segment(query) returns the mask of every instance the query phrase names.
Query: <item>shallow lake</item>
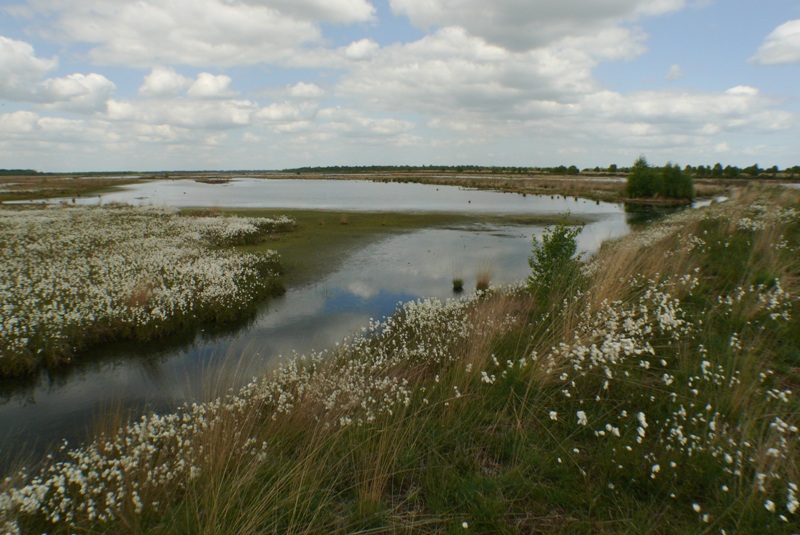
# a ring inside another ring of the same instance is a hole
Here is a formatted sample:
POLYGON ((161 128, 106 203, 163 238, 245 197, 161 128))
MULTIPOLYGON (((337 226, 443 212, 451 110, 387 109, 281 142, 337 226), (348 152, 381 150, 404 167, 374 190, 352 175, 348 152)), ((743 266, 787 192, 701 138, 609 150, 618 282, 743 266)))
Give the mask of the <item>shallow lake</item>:
MULTIPOLYGON (((42 374, 29 381, 0 383, 0 467, 21 452, 39 452, 65 438, 72 443, 84 439, 95 418, 108 409, 120 407, 140 412, 146 406, 163 412, 184 401, 202 399, 214 384, 235 384, 274 366, 279 356, 324 349, 361 328, 370 319, 390 315, 400 302, 426 297, 452 298, 452 278, 463 277, 466 291, 473 289, 478 271, 485 268, 491 270, 493 284, 511 283, 527 278, 532 234, 542 235, 542 226, 507 224, 465 224, 443 228, 432 228, 391 235, 351 252, 351 256, 317 282, 289 288, 284 296, 267 301, 252 319, 239 324, 149 344, 114 344, 95 349, 82 364, 68 370, 42 374), (224 370, 236 368, 236 378, 228 378, 224 370)), ((516 195, 413 184, 384 184, 359 181, 239 180, 224 184, 208 184, 182 180, 140 184, 92 199, 80 199, 76 202, 116 202, 180 206, 259 207, 342 210, 414 211, 510 214, 554 214, 567 212, 590 219, 579 236, 579 249, 591 253, 605 240, 629 232, 629 221, 638 221, 642 214, 626 214, 621 205, 561 197, 516 195)))
POLYGON ((217 184, 213 184, 192 180, 157 180, 120 187, 115 191, 96 196, 75 198, 77 204, 102 204, 117 202, 147 206, 264 208, 318 210, 394 212, 434 212, 492 214, 559 214, 568 211, 583 214, 605 214, 623 211, 618 205, 557 196, 507 194, 490 191, 409 183, 386 183, 357 180, 267 179, 249 179, 243 178, 217 184))

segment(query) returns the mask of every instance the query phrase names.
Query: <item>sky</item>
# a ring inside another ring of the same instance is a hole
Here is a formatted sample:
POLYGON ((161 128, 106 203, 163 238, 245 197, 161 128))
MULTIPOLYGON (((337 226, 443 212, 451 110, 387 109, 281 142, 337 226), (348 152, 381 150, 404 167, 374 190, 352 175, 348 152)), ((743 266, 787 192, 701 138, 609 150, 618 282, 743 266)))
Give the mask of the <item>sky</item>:
POLYGON ((594 166, 629 165, 641 154, 654 164, 794 166, 800 162, 800 0, 0 0, 0 168, 20 168, 51 172, 281 169, 304 166, 355 165, 401 165, 594 166))

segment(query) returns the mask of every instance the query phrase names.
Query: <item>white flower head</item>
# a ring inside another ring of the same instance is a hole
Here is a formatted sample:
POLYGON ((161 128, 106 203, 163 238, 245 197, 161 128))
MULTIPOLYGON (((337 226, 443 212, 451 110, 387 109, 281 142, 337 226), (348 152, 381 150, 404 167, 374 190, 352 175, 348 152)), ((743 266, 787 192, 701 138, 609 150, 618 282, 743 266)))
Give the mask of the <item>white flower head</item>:
POLYGON ((639 412, 637 416, 639 422, 641 427, 643 428, 647 428, 648 426, 647 422, 646 421, 646 417, 644 413, 643 412, 639 412))

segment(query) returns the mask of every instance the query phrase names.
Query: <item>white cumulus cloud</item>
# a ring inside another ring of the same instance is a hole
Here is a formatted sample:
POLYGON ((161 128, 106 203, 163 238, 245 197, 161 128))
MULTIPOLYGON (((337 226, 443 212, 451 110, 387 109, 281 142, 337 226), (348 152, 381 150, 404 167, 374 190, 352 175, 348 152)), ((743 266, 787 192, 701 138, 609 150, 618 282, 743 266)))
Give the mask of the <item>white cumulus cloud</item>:
POLYGON ((245 127, 251 124, 252 118, 258 107, 254 102, 248 100, 226 99, 213 100, 205 99, 179 99, 137 100, 109 100, 107 119, 117 122, 144 126, 148 128, 163 125, 187 129, 217 131, 245 127))
POLYGON ((315 84, 311 83, 299 82, 287 88, 288 95, 294 98, 301 99, 314 99, 321 98, 325 94, 324 90, 315 84))
POLYGON ((763 65, 772 65, 779 64, 800 63, 800 19, 795 19, 782 24, 770 33, 754 55, 750 59, 751 62, 763 65))
POLYGON ((133 2, 126 0, 38 0, 26 10, 36 15, 42 15, 43 34, 63 42, 89 44, 88 56, 96 64, 148 67, 181 64, 199 67, 245 65, 287 62, 309 47, 319 47, 323 45, 321 23, 351 24, 368 22, 374 19, 375 7, 367 0, 140 0, 133 2))
POLYGON ((230 88, 231 78, 226 75, 215 75, 205 72, 199 74, 197 79, 192 83, 187 92, 188 95, 195 98, 224 98, 233 96, 236 93, 230 88))
POLYGON ((364 39, 354 42, 347 46, 344 53, 348 59, 359 60, 367 59, 373 56, 376 51, 380 48, 378 44, 371 39, 364 39))
POLYGON ((79 0, 68 2, 41 0, 36 5, 52 19, 50 31, 54 38, 67 42, 90 43, 88 56, 97 64, 151 67, 155 65, 181 64, 199 66, 247 65, 284 58, 297 48, 320 41, 321 33, 316 20, 303 19, 281 11, 269 2, 228 2, 223 0, 141 0, 134 2, 123 0, 79 0))
POLYGON ((34 86, 40 82, 46 74, 57 66, 57 60, 40 58, 35 55, 34 48, 28 43, 0 36, 0 98, 12 100, 29 100, 34 92, 34 86))
POLYGON ((15 101, 36 103, 45 107, 78 112, 91 112, 104 110, 107 100, 113 95, 116 88, 115 84, 103 75, 95 73, 84 74, 76 73, 56 78, 45 78, 46 74, 57 67, 57 61, 53 59, 44 59, 36 56, 33 48, 29 43, 0 36, 0 98, 15 101))
POLYGON ((39 94, 49 107, 65 110, 83 112, 104 111, 108 100, 112 97, 116 88, 115 84, 104 76, 96 73, 91 73, 87 75, 79 74, 72 74, 65 77, 45 80, 40 87, 39 94))
POLYGON ((138 91, 140 95, 147 97, 172 97, 177 95, 191 85, 192 81, 188 78, 175 72, 174 69, 159 66, 152 69, 150 73, 144 78, 144 83, 140 86, 138 91))
POLYGON ((543 48, 524 52, 513 52, 468 34, 464 29, 444 28, 416 42, 383 48, 372 60, 355 64, 336 87, 338 92, 382 111, 403 110, 461 117, 474 113, 508 117, 519 113, 519 106, 532 101, 572 101, 595 86, 590 70, 597 62, 583 50, 564 47, 560 49, 543 48))

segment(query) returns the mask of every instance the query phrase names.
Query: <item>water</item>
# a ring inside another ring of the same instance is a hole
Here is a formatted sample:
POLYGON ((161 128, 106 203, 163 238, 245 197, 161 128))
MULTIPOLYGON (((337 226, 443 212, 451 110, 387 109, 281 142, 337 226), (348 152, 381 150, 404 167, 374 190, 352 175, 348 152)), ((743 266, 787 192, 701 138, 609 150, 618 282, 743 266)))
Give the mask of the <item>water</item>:
POLYGON ((453 186, 434 186, 419 184, 383 183, 360 180, 258 179, 240 178, 219 185, 191 180, 159 180, 124 186, 112 192, 96 196, 76 198, 76 204, 103 204, 119 202, 142 206, 269 208, 289 209, 388 212, 423 212, 491 214, 559 214, 567 212, 598 215, 622 211, 617 205, 561 196, 505 194, 491 191, 467 189, 453 186))
MULTIPOLYGON (((114 343, 93 350, 82 363, 61 372, 44 372, 30 380, 0 383, 0 465, 21 451, 38 453, 65 438, 74 443, 87 437, 94 418, 116 405, 140 412, 146 406, 161 411, 208 395, 212 383, 228 384, 223 369, 235 366, 238 380, 245 380, 277 364, 280 356, 324 349, 361 328, 371 319, 390 315, 399 303, 423 297, 451 298, 453 277, 463 278, 467 292, 474 288, 478 270, 490 269, 495 285, 526 279, 533 233, 541 236, 542 226, 506 224, 465 224, 451 227, 424 229, 387 237, 353 252, 337 269, 315 283, 289 288, 284 296, 267 301, 253 318, 234 326, 207 328, 194 334, 148 344, 114 343)), ((119 192, 102 196, 102 202, 137 200, 145 204, 303 208, 346 210, 368 209, 402 211, 471 211, 502 214, 550 214, 567 212, 592 219, 578 237, 580 250, 594 252, 604 240, 629 232, 629 222, 642 216, 625 213, 621 206, 584 200, 514 195, 412 184, 377 184, 363 181, 241 180, 218 186, 183 180, 128 186, 119 192)))

